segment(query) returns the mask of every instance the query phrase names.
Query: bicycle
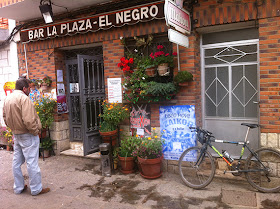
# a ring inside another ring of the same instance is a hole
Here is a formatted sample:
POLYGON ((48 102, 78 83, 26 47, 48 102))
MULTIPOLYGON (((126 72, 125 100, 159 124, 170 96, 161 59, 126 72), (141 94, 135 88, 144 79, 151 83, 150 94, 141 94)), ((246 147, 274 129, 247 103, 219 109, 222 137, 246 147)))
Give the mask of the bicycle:
POLYGON ((278 192, 280 189, 280 152, 272 148, 261 148, 254 151, 247 145, 249 144, 248 137, 250 130, 259 126, 258 124, 241 123, 241 125, 247 126, 247 132, 245 136, 244 142, 240 142, 221 140, 216 139, 211 132, 199 128, 191 127, 189 128, 196 132, 196 140, 200 142, 202 146, 197 146, 186 149, 181 155, 179 161, 179 173, 184 183, 188 186, 195 189, 200 189, 205 187, 210 184, 214 177, 215 173, 215 165, 213 155, 206 149, 210 147, 227 163, 230 169, 229 171, 224 171, 224 173, 231 173, 235 176, 238 176, 244 173, 249 184, 256 189, 262 192, 278 192), (237 163, 232 162, 234 161, 224 149, 221 154, 211 143, 213 142, 226 143, 237 145, 242 145, 241 153, 237 163), (241 162, 245 149, 246 147, 250 153, 245 162, 245 169, 241 169, 241 162))

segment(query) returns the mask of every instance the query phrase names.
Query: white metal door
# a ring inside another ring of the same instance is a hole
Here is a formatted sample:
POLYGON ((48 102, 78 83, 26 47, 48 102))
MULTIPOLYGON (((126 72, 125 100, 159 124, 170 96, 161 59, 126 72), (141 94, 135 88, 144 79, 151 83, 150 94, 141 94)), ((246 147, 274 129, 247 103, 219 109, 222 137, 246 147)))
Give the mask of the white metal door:
MULTIPOLYGON (((247 127, 239 125, 244 122, 249 123, 258 123, 259 117, 259 75, 258 71, 259 67, 258 54, 259 49, 258 44, 258 40, 247 40, 245 41, 231 42, 215 44, 202 45, 202 79, 203 89, 202 93, 203 103, 203 124, 204 128, 212 132, 219 139, 233 141, 240 141, 244 139, 247 127)), ((235 157, 240 156, 240 147, 230 146, 222 144, 214 144, 219 149, 230 149, 230 153, 235 157)), ((259 140, 259 131, 255 128, 250 134, 249 139, 252 147, 257 149, 259 140)))

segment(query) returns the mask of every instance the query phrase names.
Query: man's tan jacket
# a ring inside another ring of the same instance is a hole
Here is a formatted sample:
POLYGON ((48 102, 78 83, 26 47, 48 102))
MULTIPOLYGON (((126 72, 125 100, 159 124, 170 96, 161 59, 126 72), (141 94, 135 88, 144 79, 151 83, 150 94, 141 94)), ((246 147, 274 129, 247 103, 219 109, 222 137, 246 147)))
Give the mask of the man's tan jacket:
POLYGON ((3 117, 5 122, 8 127, 12 130, 13 134, 22 134, 29 133, 34 135, 38 135, 42 127, 39 117, 34 106, 34 105, 30 99, 23 91, 19 90, 14 90, 14 92, 8 96, 7 97, 4 102, 3 113, 3 117))

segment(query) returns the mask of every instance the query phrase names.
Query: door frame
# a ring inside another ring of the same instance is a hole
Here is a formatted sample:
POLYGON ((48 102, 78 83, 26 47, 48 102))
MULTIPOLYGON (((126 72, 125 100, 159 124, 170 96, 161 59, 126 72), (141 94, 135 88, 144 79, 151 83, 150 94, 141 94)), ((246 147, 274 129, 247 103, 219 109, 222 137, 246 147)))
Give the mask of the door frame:
MULTIPOLYGON (((258 103, 260 100, 260 74, 259 53, 259 39, 244 40, 240 41, 227 42, 212 44, 203 45, 202 39, 202 35, 200 39, 201 63, 201 95, 202 101, 201 106, 202 104, 202 127, 205 128, 206 124, 206 120, 225 120, 228 118, 219 117, 221 118, 216 118, 206 117, 205 96, 205 68, 208 67, 213 67, 228 66, 230 71, 233 66, 240 65, 245 65, 256 64, 257 66, 257 74, 258 84, 257 88, 258 94, 258 103), (250 44, 257 44, 257 52, 258 50, 257 60, 254 62, 240 62, 228 64, 228 63, 209 65, 205 66, 205 49, 206 49, 231 46, 247 45, 250 44)), ((252 121, 252 118, 230 118, 228 119, 235 122, 239 121, 244 120, 252 121)), ((257 112, 257 119, 258 125, 260 122, 260 111, 259 104, 255 104, 258 105, 257 112)), ((257 146, 259 146, 260 136, 260 129, 258 129, 258 133, 259 139, 256 141, 258 142, 257 146)))

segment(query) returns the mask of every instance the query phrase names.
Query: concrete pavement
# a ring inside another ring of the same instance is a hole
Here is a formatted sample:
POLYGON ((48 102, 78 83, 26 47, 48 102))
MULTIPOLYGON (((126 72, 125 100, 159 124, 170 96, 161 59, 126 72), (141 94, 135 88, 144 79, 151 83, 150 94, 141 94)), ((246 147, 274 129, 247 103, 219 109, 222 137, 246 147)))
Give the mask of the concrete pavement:
MULTIPOLYGON (((215 208, 256 208, 275 209, 280 208, 280 194, 266 194, 257 192, 245 181, 230 180, 222 178, 214 178, 214 181, 206 188, 202 190, 194 190, 184 185, 180 179, 179 175, 166 173, 159 179, 149 180, 142 178, 139 173, 124 175, 118 171, 110 177, 105 177, 101 176, 99 161, 85 158, 66 156, 53 156, 49 158, 39 160, 42 176, 43 186, 52 188, 49 193, 37 196, 31 196, 29 188, 20 195, 14 195, 12 187, 13 187, 12 162, 13 153, 5 150, 0 150, 0 209, 7 209, 81 209, 104 208, 116 209, 145 208, 168 208, 176 209, 182 208, 199 209, 204 208, 208 209, 215 208)), ((28 186, 28 177, 25 163, 22 168, 28 186)))

